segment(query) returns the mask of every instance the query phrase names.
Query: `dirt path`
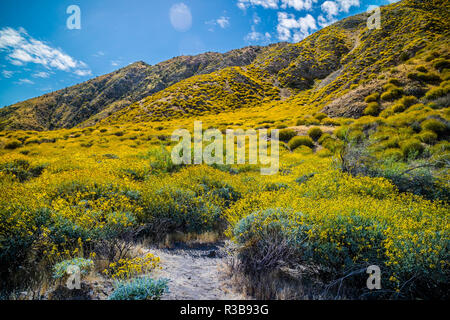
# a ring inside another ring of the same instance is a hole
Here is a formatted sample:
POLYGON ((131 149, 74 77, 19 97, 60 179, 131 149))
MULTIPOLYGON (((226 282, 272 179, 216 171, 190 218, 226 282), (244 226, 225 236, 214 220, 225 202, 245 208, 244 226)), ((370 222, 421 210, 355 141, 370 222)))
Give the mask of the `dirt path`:
POLYGON ((242 295, 233 291, 230 283, 223 270, 225 261, 225 256, 223 250, 223 244, 219 244, 212 245, 201 245, 194 247, 189 247, 185 245, 178 245, 171 249, 149 249, 150 252, 160 257, 162 269, 156 273, 156 277, 161 277, 170 279, 169 288, 170 292, 163 297, 163 300, 241 300, 247 298, 242 295))

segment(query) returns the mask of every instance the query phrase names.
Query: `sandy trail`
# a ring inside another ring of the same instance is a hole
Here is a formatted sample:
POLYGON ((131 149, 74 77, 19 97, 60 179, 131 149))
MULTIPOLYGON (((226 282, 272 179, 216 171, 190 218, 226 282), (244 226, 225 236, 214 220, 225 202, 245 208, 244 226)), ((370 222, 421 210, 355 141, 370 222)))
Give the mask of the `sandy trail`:
POLYGON ((194 247, 190 247, 181 244, 169 249, 149 249, 150 252, 160 257, 162 270, 156 272, 154 277, 161 277, 170 279, 169 286, 170 292, 161 298, 164 300, 242 300, 247 298, 241 294, 234 292, 232 288, 230 281, 223 270, 225 263, 225 255, 223 249, 223 243, 209 245, 198 245, 194 247))

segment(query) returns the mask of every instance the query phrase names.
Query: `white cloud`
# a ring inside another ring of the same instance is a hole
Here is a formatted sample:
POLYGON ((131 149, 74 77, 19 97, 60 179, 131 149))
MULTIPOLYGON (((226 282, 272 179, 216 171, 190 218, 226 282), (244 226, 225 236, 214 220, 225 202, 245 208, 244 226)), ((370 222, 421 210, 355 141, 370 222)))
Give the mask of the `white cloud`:
POLYGON ((210 28, 208 29, 210 32, 214 32, 215 31, 215 27, 218 26, 223 29, 224 29, 230 26, 230 18, 225 16, 221 16, 220 18, 211 20, 210 21, 206 21, 205 24, 210 26, 210 28))
POLYGON ((10 78, 12 77, 14 73, 13 71, 4 70, 3 69, 2 74, 5 78, 10 78))
POLYGON ((354 6, 359 7, 360 5, 360 4, 359 0, 336 0, 340 7, 340 11, 342 11, 348 13, 350 8, 350 7, 354 6))
MULTIPOLYGON (((17 30, 7 27, 0 30, 0 51, 7 51, 7 58, 11 64, 18 66, 22 66, 29 63, 41 64, 47 68, 54 68, 62 71, 73 72, 88 68, 86 64, 81 61, 78 61, 66 54, 60 49, 53 48, 41 41, 35 39, 28 35, 25 29, 21 28, 17 30)), ((83 72, 91 72, 88 70, 83 70, 83 72)))
POLYGON ((265 33, 264 34, 256 31, 255 26, 252 26, 252 31, 243 39, 246 40, 248 42, 252 42, 265 43, 269 42, 271 39, 271 34, 267 32, 265 33))
POLYGON ((302 40, 308 36, 311 32, 317 29, 316 21, 312 15, 308 14, 306 16, 296 19, 294 15, 283 12, 278 12, 278 25, 277 27, 278 37, 280 41, 292 41, 297 42, 302 40))
POLYGON ((261 23, 261 19, 256 12, 255 14, 254 12, 253 19, 253 24, 255 25, 259 25, 257 24, 261 23))
POLYGON ((278 4, 279 0, 238 0, 238 4, 237 4, 240 9, 244 10, 251 6, 261 6, 264 8, 269 9, 267 8, 274 9, 278 9, 278 4))
POLYGON ((332 17, 324 17, 323 15, 319 15, 317 19, 317 22, 320 27, 324 28, 332 24, 338 20, 332 17))
POLYGON ((170 8, 170 12, 169 14, 171 23, 175 30, 182 32, 186 32, 187 31, 191 28, 192 24, 192 16, 190 8, 185 4, 183 3, 177 3, 170 8))
POLYGON ((18 79, 20 80, 15 83, 21 85, 26 84, 30 84, 30 85, 34 84, 34 82, 28 79, 18 79))
POLYGON ((110 62, 112 63, 110 64, 114 67, 115 67, 119 66, 119 62, 121 61, 114 60, 110 62))
POLYGON ((316 0, 281 0, 281 8, 285 9, 289 7, 299 11, 304 10, 311 10, 313 3, 315 3, 318 1, 316 0))
POLYGON ((230 24, 230 18, 228 17, 223 16, 221 17, 220 18, 216 20, 217 24, 223 29, 228 27, 230 24))
POLYGON ((328 17, 333 17, 337 15, 338 15, 339 9, 338 5, 336 2, 332 1, 325 1, 321 6, 322 11, 327 14, 328 17))
POLYGON ((87 76, 91 76, 92 74, 91 70, 75 70, 74 73, 79 76, 83 77, 87 76))
POLYGON ((39 72, 34 74, 33 73, 33 77, 38 78, 47 78, 51 75, 47 72, 39 72))
POLYGON ((327 0, 321 4, 321 9, 324 14, 319 15, 317 20, 320 27, 325 27, 337 21, 336 17, 338 16, 339 12, 343 12, 348 13, 350 8, 353 6, 360 6, 359 0, 339 0, 331 1, 327 0))
POLYGON ((238 0, 237 6, 241 9, 245 10, 251 6, 260 6, 266 9, 277 9, 281 8, 283 9, 292 8, 299 11, 304 10, 311 10, 313 3, 317 3, 318 0, 238 0))

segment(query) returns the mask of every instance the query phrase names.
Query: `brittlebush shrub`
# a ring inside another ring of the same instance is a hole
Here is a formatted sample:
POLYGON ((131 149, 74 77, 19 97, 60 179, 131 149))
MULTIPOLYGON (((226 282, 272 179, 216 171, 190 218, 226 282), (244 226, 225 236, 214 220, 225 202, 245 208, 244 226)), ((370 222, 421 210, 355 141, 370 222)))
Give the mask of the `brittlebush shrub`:
POLYGON ((450 69, 450 61, 446 59, 442 58, 440 58, 433 61, 433 67, 440 72, 441 72, 445 69, 450 69))
POLYGON ((421 155, 425 148, 419 140, 415 139, 410 139, 403 141, 400 143, 400 147, 402 151, 405 158, 415 158, 421 155))
POLYGON ((392 106, 392 111, 395 113, 400 113, 406 110, 406 106, 404 104, 400 103, 396 103, 396 104, 392 106))
POLYGON ((143 215, 143 222, 148 224, 154 228, 149 231, 157 233, 152 235, 158 237, 165 236, 165 233, 179 232, 194 233, 201 233, 210 231, 219 230, 221 226, 221 221, 220 208, 212 204, 208 201, 191 190, 166 187, 149 193, 143 215))
POLYGON ((321 121, 329 116, 326 115, 328 114, 323 113, 319 113, 315 115, 314 118, 320 121, 321 121))
POLYGON ((425 98, 429 100, 435 100, 439 98, 444 97, 449 94, 449 89, 447 88, 438 87, 430 90, 426 93, 425 98))
POLYGON ((314 127, 310 129, 309 128, 308 135, 309 137, 315 141, 316 141, 321 137, 323 133, 321 129, 318 127, 314 127))
POLYGON ((402 96, 404 92, 403 89, 395 87, 392 87, 394 88, 390 88, 387 92, 385 92, 381 95, 381 99, 385 101, 391 101, 401 97, 402 96))
POLYGON ((4 147, 6 149, 12 150, 15 149, 19 148, 23 145, 22 144, 19 140, 14 140, 7 142, 4 147))
POLYGON ((289 142, 288 145, 291 150, 294 150, 300 147, 301 146, 306 146, 310 148, 313 148, 314 146, 314 142, 310 137, 302 136, 292 138, 289 142))
POLYGON ((431 131, 436 133, 436 134, 440 135, 446 132, 447 128, 447 127, 442 121, 435 119, 429 119, 422 122, 421 126, 423 130, 431 131))
POLYGON ((279 131, 279 140, 285 142, 289 142, 293 137, 297 136, 297 132, 291 129, 284 129, 279 131))
POLYGON ((430 144, 430 145, 435 143, 438 139, 438 135, 434 132, 433 131, 425 130, 418 135, 419 140, 423 142, 423 143, 430 144))
POLYGON ((379 100, 380 96, 381 95, 377 92, 374 93, 366 97, 365 100, 366 103, 377 102, 379 100))
POLYGON ((378 102, 370 102, 364 111, 364 115, 373 116, 378 116, 381 110, 380 109, 380 104, 379 106, 378 102))

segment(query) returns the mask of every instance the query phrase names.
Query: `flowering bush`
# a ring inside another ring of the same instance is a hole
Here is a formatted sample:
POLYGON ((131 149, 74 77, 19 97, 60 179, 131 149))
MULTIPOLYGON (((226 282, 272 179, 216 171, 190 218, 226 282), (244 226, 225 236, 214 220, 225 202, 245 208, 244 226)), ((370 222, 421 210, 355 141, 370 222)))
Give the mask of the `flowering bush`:
POLYGON ((130 259, 120 259, 119 261, 109 264, 108 268, 103 271, 103 274, 114 279, 126 280, 149 272, 157 268, 159 268, 160 258, 149 253, 142 257, 137 257, 130 259))

